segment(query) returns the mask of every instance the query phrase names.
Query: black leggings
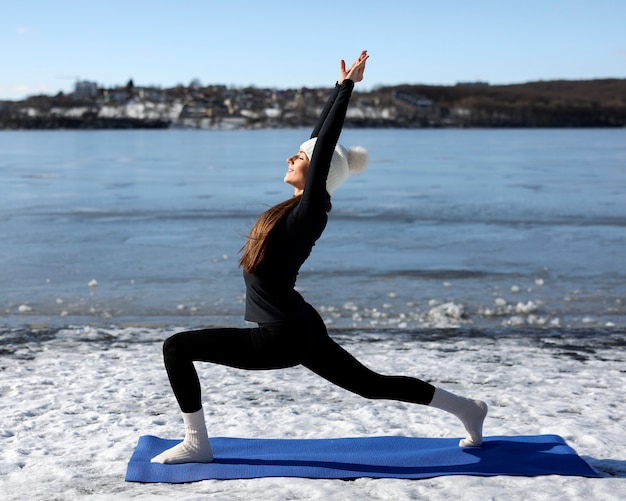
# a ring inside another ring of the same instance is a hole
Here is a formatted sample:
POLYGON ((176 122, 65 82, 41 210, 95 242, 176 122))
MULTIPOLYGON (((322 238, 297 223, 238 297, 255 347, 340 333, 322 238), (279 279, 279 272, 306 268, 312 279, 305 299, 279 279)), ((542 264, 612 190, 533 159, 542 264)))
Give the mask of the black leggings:
POLYGON ((189 414, 202 408, 200 383, 193 362, 197 361, 208 362, 249 370, 265 370, 292 367, 300 364, 332 383, 366 398, 396 400, 427 405, 432 399, 435 387, 418 379, 402 376, 385 376, 370 370, 329 337, 323 320, 311 306, 307 305, 298 321, 261 325, 255 328, 218 328, 184 332, 173 335, 164 342, 163 348, 165 365, 173 391, 182 411, 189 414))

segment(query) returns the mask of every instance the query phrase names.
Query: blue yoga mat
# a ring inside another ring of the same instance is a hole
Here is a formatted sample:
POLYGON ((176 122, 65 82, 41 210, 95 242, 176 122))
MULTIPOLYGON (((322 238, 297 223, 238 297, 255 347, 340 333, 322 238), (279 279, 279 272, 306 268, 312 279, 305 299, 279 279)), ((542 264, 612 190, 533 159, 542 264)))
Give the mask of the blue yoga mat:
POLYGON ((599 477, 558 435, 540 435, 536 436, 500 436, 486 437, 482 446, 474 448, 459 448, 457 438, 414 438, 395 436, 323 439, 282 439, 210 438, 215 458, 212 463, 193 463, 177 465, 166 465, 150 463, 151 458, 181 441, 150 436, 141 436, 128 465, 126 481, 180 483, 212 479, 244 479, 266 477, 287 477, 347 479, 363 477, 376 478, 428 478, 447 475, 476 475, 481 476, 514 475, 520 476, 563 475, 599 477))

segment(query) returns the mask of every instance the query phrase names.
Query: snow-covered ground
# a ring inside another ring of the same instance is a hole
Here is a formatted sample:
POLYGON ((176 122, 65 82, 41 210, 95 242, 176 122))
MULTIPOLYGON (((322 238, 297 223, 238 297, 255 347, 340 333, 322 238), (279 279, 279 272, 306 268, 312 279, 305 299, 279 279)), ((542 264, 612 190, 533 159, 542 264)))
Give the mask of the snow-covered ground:
MULTIPOLYGON (((168 438, 182 437, 182 423, 162 365, 161 341, 177 329, 130 327, 79 327, 56 330, 16 329, 3 331, 0 352, 0 491, 4 500, 62 500, 177 499, 350 500, 460 499, 545 500, 565 499, 618 500, 626 499, 626 472, 623 389, 626 385, 625 354, 626 335, 623 331, 581 332, 550 330, 518 334, 480 335, 471 331, 407 332, 336 332, 334 337, 367 365, 381 372, 417 376, 458 393, 487 400, 491 409, 485 425, 485 435, 559 434, 604 478, 597 479, 551 476, 533 478, 450 476, 424 480, 360 479, 353 481, 273 478, 231 481, 207 481, 182 485, 125 483, 124 479, 127 463, 140 435, 150 434, 168 438)), ((331 385, 302 368, 265 372, 248 372, 199 363, 209 433, 218 436, 303 438, 390 435, 458 437, 462 432, 455 418, 434 409, 395 402, 367 401, 331 385)))

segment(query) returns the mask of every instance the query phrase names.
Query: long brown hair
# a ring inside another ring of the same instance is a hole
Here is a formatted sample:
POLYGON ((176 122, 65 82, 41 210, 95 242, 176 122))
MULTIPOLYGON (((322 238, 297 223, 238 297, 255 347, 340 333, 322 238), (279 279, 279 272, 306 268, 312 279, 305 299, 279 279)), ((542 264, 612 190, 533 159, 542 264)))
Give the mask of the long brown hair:
POLYGON ((298 195, 288 199, 274 206, 262 213, 252 228, 242 249, 243 253, 239 261, 239 265, 248 273, 254 272, 259 265, 264 259, 267 247, 268 237, 278 221, 300 201, 302 195, 298 195))

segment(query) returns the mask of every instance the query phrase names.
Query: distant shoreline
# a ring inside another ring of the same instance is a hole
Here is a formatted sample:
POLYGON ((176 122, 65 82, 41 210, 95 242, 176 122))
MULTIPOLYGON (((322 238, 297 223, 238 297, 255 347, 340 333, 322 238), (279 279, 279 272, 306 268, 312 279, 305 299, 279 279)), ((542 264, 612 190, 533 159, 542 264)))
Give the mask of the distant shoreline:
MULTIPOLYGON (((80 82, 75 93, 33 96, 21 101, 0 101, 0 130, 63 129, 129 129, 146 128, 250 129, 306 127, 312 125, 328 93, 328 88, 275 89, 229 88, 223 86, 159 88, 134 86, 131 81, 126 86, 109 89, 98 88, 96 83, 80 82)), ((626 78, 582 81, 543 81, 512 85, 490 85, 484 82, 464 83, 451 86, 407 85, 380 88, 367 92, 354 92, 345 127, 358 128, 565 128, 626 127, 626 78)))

